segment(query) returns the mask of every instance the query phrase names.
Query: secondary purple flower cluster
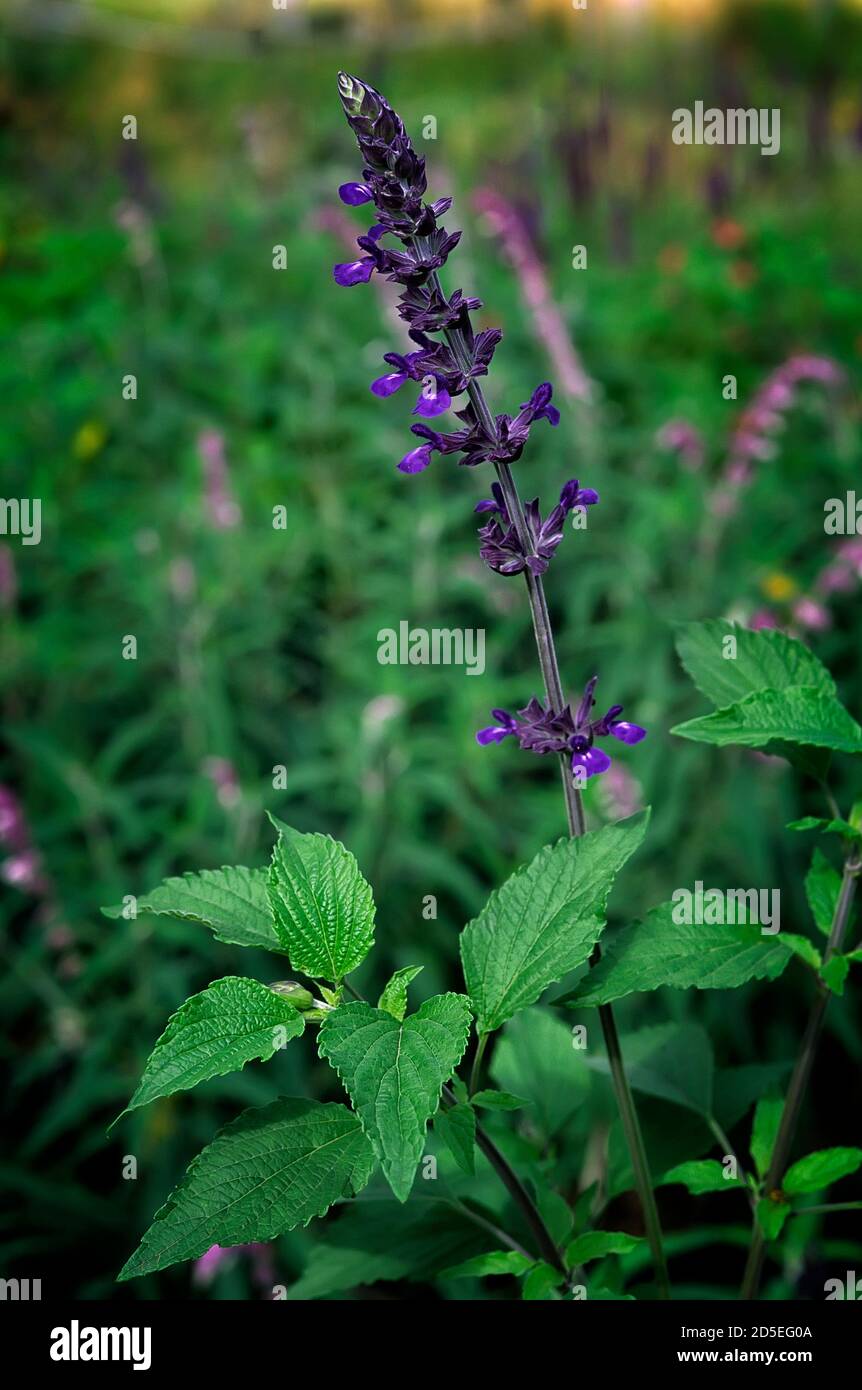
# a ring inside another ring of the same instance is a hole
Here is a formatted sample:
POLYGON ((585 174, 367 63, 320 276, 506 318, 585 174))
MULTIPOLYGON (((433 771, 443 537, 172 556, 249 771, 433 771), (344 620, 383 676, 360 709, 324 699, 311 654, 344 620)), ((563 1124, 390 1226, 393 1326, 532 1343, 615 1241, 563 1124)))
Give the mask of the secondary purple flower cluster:
POLYGON ((537 498, 526 504, 525 510, 532 547, 526 554, 505 503, 502 489, 499 483, 492 484, 493 498, 480 501, 474 509, 479 513, 493 513, 490 520, 479 530, 481 557, 492 570, 507 576, 528 570, 537 575, 546 572, 550 560, 562 538, 565 519, 573 508, 594 505, 600 498, 594 489, 580 488, 577 478, 564 484, 559 500, 546 519, 542 521, 537 498))
MULTIPOLYGON (((453 407, 453 399, 469 391, 472 380, 486 374, 502 334, 497 328, 474 333, 469 316, 482 302, 457 290, 447 299, 437 274, 460 239, 461 232, 447 233, 437 220, 451 207, 451 197, 426 204, 425 160, 416 153, 400 118, 378 91, 356 78, 340 72, 338 82, 341 101, 364 160, 363 181, 341 184, 338 196, 351 207, 374 202, 378 221, 357 241, 363 256, 334 267, 335 280, 344 287, 367 282, 375 271, 403 286, 398 309, 418 350, 405 355, 389 352, 383 360, 394 369, 373 382, 371 388, 379 397, 394 393, 409 379, 422 384, 414 413, 432 419, 453 407), (380 244, 387 234, 398 238, 400 249, 380 244), (433 342, 428 333, 445 333, 447 344, 433 342)), ((420 441, 397 465, 403 473, 419 473, 429 465, 433 453, 461 455, 460 463, 472 467, 486 461, 512 463, 520 457, 534 421, 545 419, 555 426, 560 414, 551 403, 552 386, 543 382, 515 416, 498 414, 490 430, 470 400, 455 412, 463 427, 445 433, 417 423, 411 428, 420 441)))
POLYGON ((522 748, 540 755, 552 753, 570 753, 572 772, 582 768, 587 778, 607 771, 612 761, 609 755, 594 743, 595 738, 612 736, 627 744, 634 744, 645 738, 646 732, 641 726, 618 719, 624 706, 614 704, 599 720, 591 720, 589 716, 595 703, 594 692, 598 677, 593 677, 586 686, 582 700, 574 716, 568 704, 558 713, 548 710, 535 697, 515 716, 502 709, 491 710, 496 723, 477 732, 477 741, 483 745, 500 741, 510 736, 517 738, 522 748))

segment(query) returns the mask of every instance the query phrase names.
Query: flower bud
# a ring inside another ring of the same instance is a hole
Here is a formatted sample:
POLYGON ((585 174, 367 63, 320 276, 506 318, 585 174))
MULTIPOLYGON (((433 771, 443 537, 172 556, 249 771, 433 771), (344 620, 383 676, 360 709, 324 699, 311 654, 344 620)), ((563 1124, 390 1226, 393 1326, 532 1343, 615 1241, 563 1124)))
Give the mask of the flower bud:
POLYGON ((288 980, 273 983, 268 987, 274 992, 283 997, 299 1011, 304 1011, 313 1007, 314 999, 312 993, 297 982, 288 980))

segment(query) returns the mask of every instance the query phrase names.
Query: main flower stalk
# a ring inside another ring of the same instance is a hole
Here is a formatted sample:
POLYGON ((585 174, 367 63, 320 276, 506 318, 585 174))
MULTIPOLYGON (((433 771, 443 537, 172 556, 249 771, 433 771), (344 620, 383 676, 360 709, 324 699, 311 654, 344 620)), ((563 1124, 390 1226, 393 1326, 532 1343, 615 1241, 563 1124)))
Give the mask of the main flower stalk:
MULTIPOLYGON (((516 415, 492 415, 478 379, 486 374, 502 334, 494 328, 474 333, 470 313, 482 304, 457 290, 446 296, 438 272, 460 239, 460 231, 449 235, 438 221, 452 206, 449 197, 426 204, 425 161, 415 151, 401 119, 377 90, 342 72, 338 79, 340 99, 364 160, 363 181, 341 185, 339 196, 351 207, 373 202, 379 219, 357 243, 365 255, 334 267, 335 280, 344 287, 367 282, 375 272, 403 286, 398 309, 418 350, 407 354, 387 353, 384 359, 391 370, 371 384, 375 395, 387 397, 411 380, 422 385, 413 414, 432 420, 450 409, 458 395, 467 399, 456 413, 462 427, 448 433, 418 422, 411 429, 420 440, 397 464, 402 473, 415 474, 428 467, 434 454, 458 454, 463 467, 492 462, 497 479, 493 498, 476 509, 492 514, 480 533, 482 559, 499 574, 524 574, 546 703, 532 700, 518 718, 496 709, 497 724, 477 735, 481 743, 498 742, 512 734, 531 752, 559 757, 569 834, 578 837, 586 830, 577 772, 588 777, 606 771, 612 760, 594 741, 610 736, 631 744, 643 738, 646 730, 618 718, 622 706, 615 705, 600 719, 591 719, 595 678, 589 682, 575 714, 565 700, 542 576, 563 534, 563 525, 571 509, 597 504, 599 495, 571 479, 543 522, 537 499, 524 507, 512 471, 537 420, 560 423, 549 382, 538 386, 516 415), (386 236, 395 236, 403 249, 380 245, 386 236)), ((657 1209, 640 1128, 610 1004, 598 1009, 614 1086, 662 1298, 670 1295, 657 1209)), ((520 1195, 503 1175, 516 1199, 520 1195)), ((597 945, 591 963, 601 956, 597 945)))

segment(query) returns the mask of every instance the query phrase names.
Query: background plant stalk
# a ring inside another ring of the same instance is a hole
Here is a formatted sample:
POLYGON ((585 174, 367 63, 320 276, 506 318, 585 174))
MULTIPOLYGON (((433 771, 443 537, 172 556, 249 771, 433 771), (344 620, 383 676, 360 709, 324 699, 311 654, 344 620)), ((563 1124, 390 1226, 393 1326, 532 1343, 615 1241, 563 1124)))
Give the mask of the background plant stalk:
MULTIPOLYGON (((779 1190, 787 1164, 805 1095, 811 1076, 831 991, 822 981, 818 980, 816 997, 813 1003, 789 1085, 771 1160, 765 1182, 766 1194, 779 1190)), ((845 862, 841 887, 836 905, 824 958, 824 965, 841 949, 850 916, 862 863, 854 851, 845 862)), ((755 1215, 751 1243, 740 1293, 740 1299, 754 1299, 758 1293, 765 1250, 765 1238, 755 1215)))
MULTIPOLYGON (((661 1298, 670 1298, 669 1280, 662 1240, 660 1222, 636 1108, 626 1073, 613 1010, 609 1004, 598 1007, 618 1107, 630 1156, 661 1298)), ((555 712, 561 711, 565 704, 551 621, 541 577, 525 568, 524 572, 530 605, 534 633, 547 701, 555 712)), ((508 462, 497 462, 495 467, 510 518, 515 526, 524 555, 531 553, 533 540, 521 500, 508 462)), ((584 834, 585 824, 582 800, 564 753, 559 758, 569 833, 574 837, 584 834)), ((491 438, 496 438, 496 424, 478 383, 472 378, 468 383, 469 398, 484 429, 491 438)), ((470 352, 459 329, 447 329, 444 336, 465 373, 470 369, 470 352)), ((592 966, 602 957, 598 944, 591 958, 592 966)), ((442 294, 436 271, 431 277, 442 294)))

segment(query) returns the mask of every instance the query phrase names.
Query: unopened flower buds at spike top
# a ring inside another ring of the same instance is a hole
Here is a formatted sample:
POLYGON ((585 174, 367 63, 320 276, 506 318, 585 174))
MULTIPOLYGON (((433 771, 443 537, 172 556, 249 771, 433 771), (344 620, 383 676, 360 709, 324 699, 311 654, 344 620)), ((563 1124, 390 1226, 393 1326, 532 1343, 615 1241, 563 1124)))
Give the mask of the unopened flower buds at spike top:
POLYGON ((315 1007, 315 1001, 311 992, 297 982, 288 980, 271 983, 268 987, 274 992, 283 997, 298 1010, 303 1012, 315 1007))

